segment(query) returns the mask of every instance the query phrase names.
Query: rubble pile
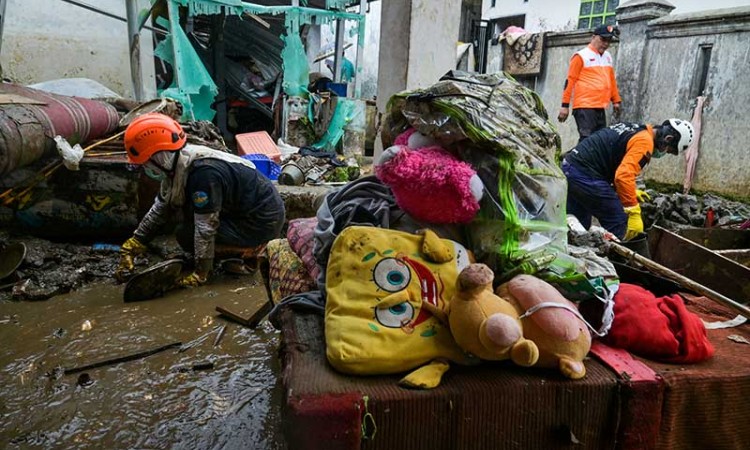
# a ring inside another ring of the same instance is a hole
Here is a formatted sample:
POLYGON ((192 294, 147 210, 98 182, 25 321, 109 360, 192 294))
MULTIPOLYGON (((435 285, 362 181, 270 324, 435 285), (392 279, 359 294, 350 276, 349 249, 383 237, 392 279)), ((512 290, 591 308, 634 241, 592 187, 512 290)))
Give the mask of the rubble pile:
MULTIPOLYGON (((43 300, 72 291, 88 284, 99 282, 115 282, 113 276, 119 262, 118 246, 105 244, 91 245, 56 242, 30 237, 10 237, 6 234, 0 234, 0 251, 10 242, 23 242, 26 247, 26 255, 24 261, 13 276, 0 281, 4 288, 0 290, 0 300, 43 300)), ((152 252, 136 259, 136 270, 142 270, 162 260, 165 256, 181 254, 175 241, 160 237, 152 246, 152 252)))
POLYGON ((646 229, 654 224, 673 230, 690 227, 719 226, 728 226, 741 223, 750 218, 750 205, 725 199, 712 194, 707 194, 700 197, 693 195, 687 195, 679 193, 664 194, 651 190, 646 191, 652 199, 641 204, 643 218, 646 229), (712 223, 707 222, 712 219, 712 223))

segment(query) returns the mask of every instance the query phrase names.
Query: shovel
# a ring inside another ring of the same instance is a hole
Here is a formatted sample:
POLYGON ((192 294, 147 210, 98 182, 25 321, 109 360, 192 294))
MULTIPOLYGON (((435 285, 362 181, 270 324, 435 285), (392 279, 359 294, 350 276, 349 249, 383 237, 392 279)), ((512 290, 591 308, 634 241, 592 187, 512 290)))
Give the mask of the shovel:
POLYGON ((177 282, 183 269, 184 261, 180 259, 171 259, 156 264, 136 274, 126 283, 123 294, 124 303, 148 300, 163 296, 167 292, 177 287, 177 282))

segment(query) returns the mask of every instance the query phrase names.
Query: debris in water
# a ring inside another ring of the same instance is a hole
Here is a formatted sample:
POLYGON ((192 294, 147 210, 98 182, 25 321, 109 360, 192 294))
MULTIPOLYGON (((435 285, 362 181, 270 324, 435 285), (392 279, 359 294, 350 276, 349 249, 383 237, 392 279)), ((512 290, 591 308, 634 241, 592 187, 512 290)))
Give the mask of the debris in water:
POLYGON ((82 387, 86 387, 92 385, 94 382, 88 373, 84 372, 85 373, 80 374, 77 380, 77 385, 81 386, 82 387))
POLYGON ((218 346, 222 339, 226 331, 226 325, 223 325, 220 330, 217 336, 214 341, 213 346, 218 346))
POLYGON ((92 328, 92 324, 89 320, 85 320, 82 324, 81 326, 81 330, 84 331, 90 331, 93 327, 92 328))
POLYGON ((161 346, 157 348, 139 352, 134 354, 119 357, 82 366, 64 370, 62 374, 67 375, 80 372, 91 369, 139 359, 173 348, 181 346, 182 342, 175 342, 161 346))
POLYGON ((214 363, 209 361, 204 361, 206 362, 201 362, 193 364, 192 366, 192 370, 196 371, 205 370, 210 370, 214 368, 214 363))
POLYGON ((23 296, 26 292, 27 288, 30 283, 30 281, 28 278, 19 284, 15 284, 13 287, 12 292, 12 296, 14 297, 18 297, 23 296))
POLYGON ((265 303, 249 318, 245 318, 236 313, 226 309, 226 308, 219 306, 216 307, 216 311, 226 318, 235 322, 253 329, 257 328, 262 319, 268 314, 269 314, 273 307, 273 304, 270 300, 265 303))
POLYGON ((218 326, 207 332, 193 340, 181 346, 177 353, 181 353, 202 343, 212 334, 221 328, 218 326))

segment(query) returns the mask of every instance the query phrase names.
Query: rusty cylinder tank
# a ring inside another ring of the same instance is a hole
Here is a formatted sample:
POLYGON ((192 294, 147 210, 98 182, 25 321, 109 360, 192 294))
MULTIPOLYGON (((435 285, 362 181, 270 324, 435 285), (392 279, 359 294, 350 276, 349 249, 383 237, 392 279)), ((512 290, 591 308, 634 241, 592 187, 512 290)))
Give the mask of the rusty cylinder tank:
POLYGON ((77 143, 84 143, 110 133, 117 128, 119 116, 115 108, 104 102, 54 94, 10 83, 0 83, 0 93, 5 98, 4 103, 0 104, 0 176, 32 163, 47 155, 56 155, 55 144, 53 138, 57 135, 63 136, 73 145, 77 143))
POLYGON ((44 126, 38 121, 33 113, 23 105, 1 105, 0 110, 0 175, 4 175, 16 169, 30 164, 44 156, 45 152, 52 152, 55 148, 54 141, 46 136, 44 126))

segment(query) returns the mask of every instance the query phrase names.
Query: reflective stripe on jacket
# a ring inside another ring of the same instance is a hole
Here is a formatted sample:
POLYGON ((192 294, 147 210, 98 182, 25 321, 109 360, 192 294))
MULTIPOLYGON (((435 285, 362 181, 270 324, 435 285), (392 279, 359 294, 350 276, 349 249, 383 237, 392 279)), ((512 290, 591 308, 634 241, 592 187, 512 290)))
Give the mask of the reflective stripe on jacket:
POLYGON ((589 45, 587 47, 579 51, 572 57, 562 101, 563 106, 570 103, 571 93, 573 97, 573 108, 606 108, 610 102, 617 103, 621 102, 615 78, 611 54, 607 50, 601 55, 589 45))

